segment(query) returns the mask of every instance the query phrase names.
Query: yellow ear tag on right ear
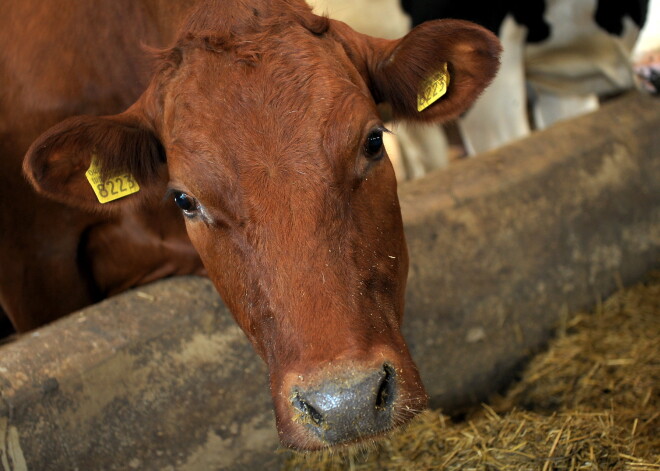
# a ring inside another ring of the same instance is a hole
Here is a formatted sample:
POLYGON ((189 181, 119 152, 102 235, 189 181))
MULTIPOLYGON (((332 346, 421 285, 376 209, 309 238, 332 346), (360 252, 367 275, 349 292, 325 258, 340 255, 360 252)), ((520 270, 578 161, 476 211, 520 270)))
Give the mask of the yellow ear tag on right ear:
POLYGON ((85 175, 100 203, 104 204, 138 192, 140 189, 138 184, 130 173, 121 174, 107 179, 104 182, 101 177, 100 167, 95 155, 93 155, 90 166, 85 175))
POLYGON ((437 72, 427 79, 422 85, 422 93, 419 94, 417 100, 417 108, 419 112, 423 111, 440 98, 446 94, 450 78, 447 67, 447 63, 444 63, 443 69, 437 72))

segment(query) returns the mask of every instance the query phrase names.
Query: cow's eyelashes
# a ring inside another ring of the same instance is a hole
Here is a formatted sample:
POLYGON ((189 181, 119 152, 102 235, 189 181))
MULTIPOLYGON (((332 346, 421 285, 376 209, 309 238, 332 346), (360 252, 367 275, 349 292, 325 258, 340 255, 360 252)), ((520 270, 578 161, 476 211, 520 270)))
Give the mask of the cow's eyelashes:
POLYGON ((195 198, 183 192, 176 190, 172 190, 171 194, 177 206, 181 209, 185 216, 189 217, 193 217, 197 215, 199 208, 199 204, 195 198))

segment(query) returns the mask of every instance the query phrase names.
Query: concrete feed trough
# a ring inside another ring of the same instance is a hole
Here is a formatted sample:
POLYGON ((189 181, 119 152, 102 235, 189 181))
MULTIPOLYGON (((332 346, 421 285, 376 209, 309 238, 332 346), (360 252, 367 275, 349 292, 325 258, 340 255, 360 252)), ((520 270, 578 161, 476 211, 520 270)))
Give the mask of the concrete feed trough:
MULTIPOLYGON (((434 406, 454 411, 506 385, 519 364, 547 341, 562 313, 594 304, 613 290, 617 282, 632 283, 660 263, 660 101, 634 92, 609 104, 596 113, 554 126, 527 139, 402 186, 400 192, 411 258, 405 332, 434 406)), ((208 281, 194 277, 161 281, 95 305, 0 348, 0 461, 2 471, 59 469, 80 470, 168 469, 172 470, 271 469, 281 463, 267 383, 267 372, 208 281)))

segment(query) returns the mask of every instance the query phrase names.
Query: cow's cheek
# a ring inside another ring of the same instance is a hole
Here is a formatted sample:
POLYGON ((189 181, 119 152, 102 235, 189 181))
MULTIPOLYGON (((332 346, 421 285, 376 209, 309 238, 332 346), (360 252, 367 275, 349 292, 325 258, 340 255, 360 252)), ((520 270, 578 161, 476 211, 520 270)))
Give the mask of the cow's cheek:
MULTIPOLYGON (((186 228, 191 242, 198 253, 206 269, 211 280, 227 305, 234 313, 235 303, 233 293, 240 289, 240 278, 242 261, 238 257, 236 252, 229 249, 226 238, 220 231, 195 220, 186 220, 186 228)), ((241 325, 241 319, 237 319, 241 325)))
POLYGON ((185 221, 185 225, 187 233, 195 249, 198 253, 208 271, 210 272, 212 268, 210 261, 209 245, 208 241, 209 239, 208 235, 209 231, 207 227, 202 223, 195 220, 190 220, 186 218, 185 221))
POLYGON ((232 237, 226 230, 213 228, 194 221, 186 221, 187 231, 193 245, 197 251, 208 273, 210 279, 239 326, 245 333, 259 355, 263 358, 267 357, 261 333, 264 327, 259 325, 259 319, 255 317, 255 313, 250 314, 246 308, 246 304, 257 305, 254 299, 248 299, 252 291, 249 287, 250 283, 245 260, 239 247, 233 247, 231 243, 232 237))

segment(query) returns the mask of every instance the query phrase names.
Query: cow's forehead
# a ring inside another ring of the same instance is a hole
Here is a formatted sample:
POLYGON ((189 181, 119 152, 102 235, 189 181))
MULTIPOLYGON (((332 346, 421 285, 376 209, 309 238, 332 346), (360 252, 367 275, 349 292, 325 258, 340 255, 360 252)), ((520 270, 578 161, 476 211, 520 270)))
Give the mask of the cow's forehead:
POLYGON ((365 98, 369 95, 366 87, 359 79, 354 67, 348 60, 341 47, 332 41, 312 37, 308 34, 292 31, 286 40, 280 37, 265 40, 255 58, 248 61, 230 51, 215 52, 197 48, 187 51, 186 56, 170 89, 171 102, 176 113, 186 115, 185 120, 190 122, 188 114, 200 112, 200 108, 213 113, 216 119, 241 120, 253 114, 259 115, 278 114, 283 122, 292 114, 304 114, 308 119, 322 121, 338 106, 344 106, 348 96, 365 98))
POLYGON ((229 52, 215 52, 198 48, 187 52, 186 60, 181 65, 176 78, 170 82, 165 107, 167 141, 209 154, 255 154, 264 158, 277 158, 294 151, 324 153, 337 142, 343 141, 349 145, 351 140, 359 138, 365 127, 377 119, 376 109, 364 83, 356 79, 357 75, 341 49, 332 43, 303 34, 286 41, 278 37, 270 47, 264 46, 257 60, 246 62, 229 52))

